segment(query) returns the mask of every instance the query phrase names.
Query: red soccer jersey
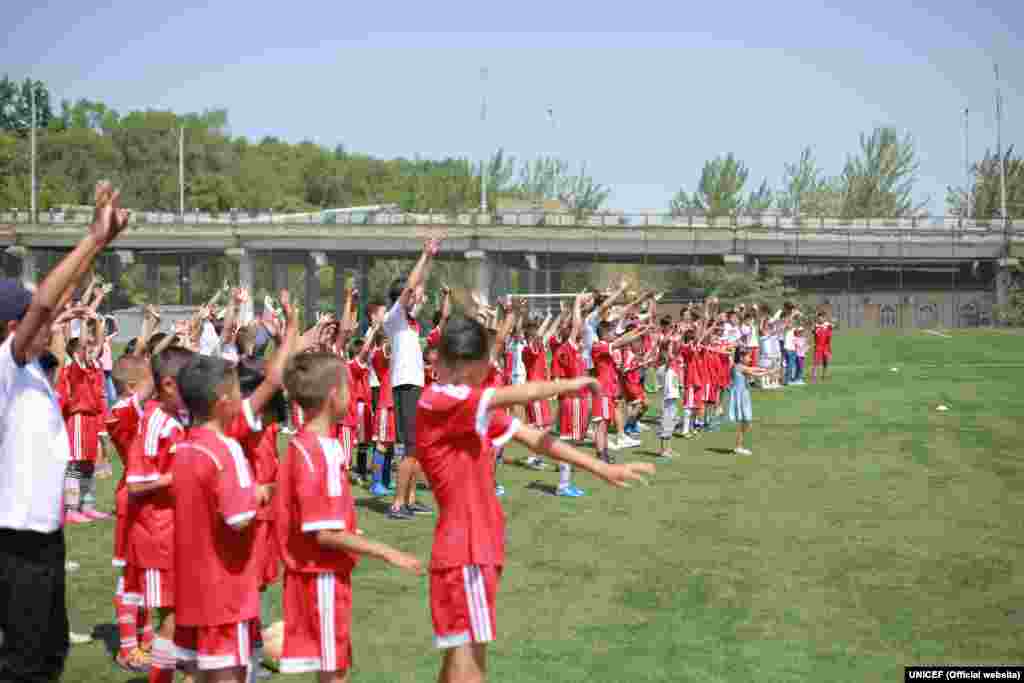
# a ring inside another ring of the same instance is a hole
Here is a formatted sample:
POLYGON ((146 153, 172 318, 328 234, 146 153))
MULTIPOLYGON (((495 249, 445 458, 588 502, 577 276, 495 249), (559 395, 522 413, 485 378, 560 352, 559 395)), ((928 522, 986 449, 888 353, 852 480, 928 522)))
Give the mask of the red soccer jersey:
POLYGON ((429 364, 425 364, 424 371, 424 390, 428 388, 432 384, 436 383, 438 380, 437 372, 433 365, 429 364))
POLYGON ((595 341, 591 348, 591 356, 601 388, 602 394, 606 396, 613 396, 617 393, 618 381, 618 373, 612 349, 609 343, 604 341, 595 341))
POLYGON ((105 412, 106 406, 103 371, 91 364, 81 364, 75 359, 61 369, 58 381, 58 392, 61 396, 64 416, 68 417, 75 414, 94 415, 99 415, 105 412))
POLYGON ((253 544, 252 528, 245 528, 257 514, 256 486, 249 464, 238 441, 205 428, 193 428, 175 450, 173 468, 174 555, 183 559, 174 566, 176 623, 183 626, 211 626, 236 623, 259 617, 260 577, 249 561, 253 544))
MULTIPOLYGON (((166 487, 129 500, 129 563, 136 567, 148 569, 173 569, 174 520, 174 503, 170 488, 166 487)), ((150 401, 146 405, 140 432, 130 450, 126 475, 127 484, 153 482, 171 471, 175 446, 184 439, 185 432, 179 419, 166 413, 159 402, 150 401)))
POLYGON ((519 428, 519 422, 502 411, 492 411, 488 406, 494 390, 475 387, 436 384, 423 394, 417 408, 416 439, 418 460, 430 484, 439 508, 439 519, 435 530, 430 569, 441 569, 472 565, 504 566, 505 528, 504 514, 495 492, 494 465, 494 449, 504 446, 519 428))
POLYGON ((369 382, 370 366, 356 358, 348 362, 349 371, 352 382, 349 388, 350 394, 358 401, 370 404, 372 400, 372 394, 369 382))
POLYGON ((548 378, 547 355, 546 350, 540 340, 535 339, 525 346, 522 351, 523 360, 526 370, 526 379, 531 382, 536 381, 543 381, 548 378))
POLYGON ((638 386, 642 384, 641 359, 632 349, 624 349, 622 356, 623 359, 621 368, 624 383, 631 386, 638 386))
POLYGON ((442 334, 440 326, 438 326, 433 328, 426 338, 426 344, 428 348, 435 348, 439 346, 442 334))
MULTIPOLYGON (((273 484, 277 481, 279 464, 277 447, 277 443, 280 427, 279 423, 274 423, 261 430, 259 442, 251 453, 246 450, 245 454, 250 464, 257 485, 273 484)), ((259 508, 257 512, 257 519, 272 519, 273 505, 269 504, 259 508)))
POLYGON ((124 485, 127 470, 128 460, 131 448, 139 432, 139 427, 144 415, 143 408, 136 396, 132 396, 119 400, 111 409, 105 421, 105 427, 121 460, 124 469, 121 480, 118 485, 118 490, 124 485))
POLYGON ((832 335, 832 326, 829 322, 824 324, 816 325, 814 329, 815 349, 825 350, 826 351, 830 350, 831 339, 832 335))
POLYGON ((390 356, 387 355, 379 348, 371 354, 371 364, 380 383, 377 407, 378 410, 383 407, 388 408, 393 408, 393 401, 390 371, 390 356))
POLYGON ((317 541, 316 532, 322 530, 337 530, 355 534, 357 523, 354 502, 345 472, 350 454, 345 453, 341 442, 304 430, 294 437, 290 443, 286 461, 279 471, 278 484, 274 499, 275 531, 283 560, 289 571, 307 573, 332 572, 349 575, 358 561, 358 555, 322 547, 317 541))

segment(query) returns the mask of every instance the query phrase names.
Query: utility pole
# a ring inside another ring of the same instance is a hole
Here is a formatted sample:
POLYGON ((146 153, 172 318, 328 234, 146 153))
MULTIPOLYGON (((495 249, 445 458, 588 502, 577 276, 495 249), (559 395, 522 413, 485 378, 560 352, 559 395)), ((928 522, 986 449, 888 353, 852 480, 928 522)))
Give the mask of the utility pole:
POLYGON ((184 128, 182 125, 179 129, 179 214, 182 220, 184 220, 185 207, 184 200, 184 128))
POLYGON ((481 213, 487 213, 487 190, 488 176, 489 156, 486 152, 487 147, 486 142, 487 138, 486 131, 487 100, 486 95, 486 89, 488 73, 488 69, 484 66, 481 70, 482 95, 481 116, 481 136, 485 144, 483 146, 485 153, 482 160, 481 177, 481 213))
POLYGON ((37 184, 36 161, 36 132, 37 122, 36 85, 34 81, 31 81, 30 95, 31 97, 31 114, 30 159, 31 175, 30 188, 31 219, 32 223, 36 223, 38 219, 37 212, 37 184))
POLYGON ((969 108, 964 108, 964 152, 965 174, 965 199, 964 210, 966 219, 970 219, 971 215, 971 206, 973 195, 973 188, 971 183, 969 141, 969 108))
POLYGON ((1000 176, 1001 210, 1001 216, 1005 227, 1008 217, 1006 203, 1005 170, 1005 165, 1002 151, 1001 142, 1002 110, 1002 100, 999 76, 999 71, 998 64, 995 65, 996 92, 997 137, 997 155, 999 160, 1000 176))

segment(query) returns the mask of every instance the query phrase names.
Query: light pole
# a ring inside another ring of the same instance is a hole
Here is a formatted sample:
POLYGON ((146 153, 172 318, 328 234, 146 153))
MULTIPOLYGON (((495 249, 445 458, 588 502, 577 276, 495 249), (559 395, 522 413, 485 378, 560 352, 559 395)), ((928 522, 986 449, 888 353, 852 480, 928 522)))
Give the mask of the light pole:
POLYGON ((33 224, 37 222, 37 185, 36 162, 36 131, 37 121, 36 86, 34 81, 30 81, 31 111, 30 164, 30 172, 31 176, 30 187, 31 220, 33 224))
POLYGON ((485 125, 486 125, 487 106, 486 89, 488 73, 488 69, 484 66, 481 70, 481 86, 482 93, 481 116, 481 136, 484 142, 483 148, 485 152, 482 159, 481 174, 481 213, 487 214, 487 188, 488 176, 489 156, 486 152, 487 147, 486 142, 487 138, 485 125))
POLYGON ((182 221, 184 221, 184 211, 185 207, 184 200, 184 128, 182 125, 179 129, 179 215, 182 221))

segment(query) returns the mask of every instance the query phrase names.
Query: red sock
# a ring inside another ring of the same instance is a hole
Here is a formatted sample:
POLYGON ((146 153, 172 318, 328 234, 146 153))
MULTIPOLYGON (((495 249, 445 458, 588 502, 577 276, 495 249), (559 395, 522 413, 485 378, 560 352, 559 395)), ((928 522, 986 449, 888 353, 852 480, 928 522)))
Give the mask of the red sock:
POLYGON ((139 608, 133 604, 126 604, 119 595, 114 598, 115 610, 117 617, 119 633, 119 648, 121 656, 127 656, 129 652, 138 646, 137 636, 136 615, 139 608))
POLYGON ((137 621, 138 631, 138 641, 141 648, 146 651, 150 651, 152 647, 154 639, 154 633, 151 618, 151 611, 143 607, 138 607, 138 617, 137 621))

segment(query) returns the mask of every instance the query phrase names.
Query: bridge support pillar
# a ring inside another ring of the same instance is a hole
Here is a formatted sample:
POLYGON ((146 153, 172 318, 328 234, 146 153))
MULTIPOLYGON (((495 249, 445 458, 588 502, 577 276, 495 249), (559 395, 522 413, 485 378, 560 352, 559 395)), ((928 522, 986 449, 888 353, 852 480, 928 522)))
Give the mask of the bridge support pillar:
POLYGON ((191 273, 192 257, 188 254, 181 254, 179 257, 179 284, 181 292, 181 305, 192 306, 191 273))
MULTIPOLYGON (((314 253, 306 258, 304 270, 304 299, 306 303, 306 308, 312 317, 314 311, 319 310, 320 289, 319 274, 320 269, 326 266, 326 261, 318 261, 314 253)), ((322 256, 322 252, 317 253, 322 256)))
POLYGON ((145 278, 147 297, 147 302, 156 305, 160 305, 160 291, 159 272, 160 268, 159 257, 153 256, 142 257, 145 265, 145 278))
POLYGON ((465 256, 470 266, 470 278, 472 285, 476 291, 480 292, 485 299, 487 304, 493 305, 494 264, 490 256, 482 250, 474 249, 465 252, 465 256))
POLYGON ((360 332, 364 334, 369 326, 368 316, 367 313, 370 300, 370 288, 369 275, 372 264, 372 257, 366 254, 359 254, 357 257, 357 269, 355 283, 359 293, 358 307, 360 326, 359 324, 360 332))
POLYGON ((756 276, 759 270, 759 262, 757 258, 748 256, 741 254, 725 254, 723 257, 725 267, 730 270, 737 272, 744 272, 756 276))
POLYGON ((1000 258, 997 264, 995 280, 995 302, 998 307, 1006 306, 1009 302, 1009 293, 1013 278, 1013 270, 1019 266, 1020 260, 1014 257, 1000 258))
POLYGON ((38 278, 38 270, 37 251, 20 245, 15 245, 8 248, 6 252, 20 261, 20 279, 24 282, 36 283, 38 278))

